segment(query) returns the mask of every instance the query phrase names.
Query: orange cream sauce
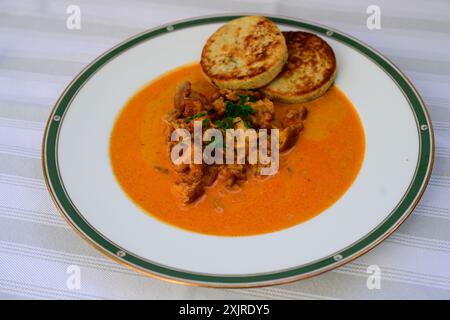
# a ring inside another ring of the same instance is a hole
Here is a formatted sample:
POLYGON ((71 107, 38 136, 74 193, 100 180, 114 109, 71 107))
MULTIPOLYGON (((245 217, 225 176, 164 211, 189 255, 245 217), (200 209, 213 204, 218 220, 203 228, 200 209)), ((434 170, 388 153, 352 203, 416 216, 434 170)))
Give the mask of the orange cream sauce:
MULTIPOLYGON (((163 117, 166 112, 172 108, 176 84, 186 80, 191 82, 193 90, 210 95, 214 90, 201 74, 200 66, 196 63, 178 68, 153 81, 138 92, 129 100, 116 120, 110 140, 110 156, 112 168, 119 183, 127 195, 148 214, 174 226, 200 233, 227 236, 240 236, 267 233, 294 226, 316 216, 336 202, 348 189, 357 176, 363 161, 365 150, 365 139, 362 125, 354 106, 335 85, 320 98, 305 104, 308 112, 304 130, 294 148, 280 156, 280 169, 276 175, 262 178, 251 178, 237 191, 228 191, 219 181, 207 189, 206 194, 194 204, 184 206, 173 191, 173 186, 176 179, 167 148, 163 117)), ((288 108, 297 108, 301 105, 290 105, 276 104, 276 112, 283 115, 288 108)))

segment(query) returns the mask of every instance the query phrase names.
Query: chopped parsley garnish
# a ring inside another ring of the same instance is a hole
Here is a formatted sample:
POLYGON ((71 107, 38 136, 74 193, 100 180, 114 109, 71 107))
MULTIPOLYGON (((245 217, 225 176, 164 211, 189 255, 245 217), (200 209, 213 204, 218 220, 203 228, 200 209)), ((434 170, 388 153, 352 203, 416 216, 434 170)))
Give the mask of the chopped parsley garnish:
POLYGON ((233 128, 234 125, 240 122, 240 120, 236 121, 235 122, 233 117, 226 116, 226 117, 221 120, 217 120, 215 123, 216 126, 223 129, 229 129, 233 128))
POLYGON ((254 112, 255 114, 255 109, 250 105, 245 104, 249 98, 253 98, 252 100, 255 101, 254 97, 245 96, 240 94, 239 98, 239 102, 237 103, 230 101, 225 101, 225 112, 224 119, 216 122, 216 126, 224 129, 228 129, 232 128, 235 124, 240 122, 242 120, 247 128, 251 128, 252 124, 249 118, 254 112), (234 122, 232 118, 240 118, 241 120, 234 122))
POLYGON ((183 121, 185 121, 185 123, 189 123, 191 121, 195 119, 200 118, 206 115, 206 113, 205 112, 202 112, 198 113, 192 116, 187 118, 183 121))
POLYGON ((247 101, 253 103, 257 101, 257 99, 253 96, 239 95, 239 104, 243 104, 247 102, 247 101))
POLYGON ((252 124, 250 120, 244 120, 245 127, 248 128, 252 128, 252 124))
MULTIPOLYGON (((225 109, 224 118, 220 120, 216 120, 214 123, 218 128, 225 129, 231 129, 236 124, 242 121, 247 129, 252 127, 252 123, 249 118, 254 112, 255 114, 255 109, 251 105, 247 105, 248 102, 253 103, 257 101, 255 97, 251 96, 243 95, 239 95, 239 102, 225 101, 225 109), (239 118, 242 120, 235 121, 234 118, 239 118)), ((188 123, 195 119, 200 118, 208 114, 212 115, 217 112, 213 107, 206 112, 201 112, 191 116, 184 119, 185 123, 188 123)), ((204 127, 208 127, 210 123, 210 119, 206 118, 202 120, 202 124, 204 127)))
POLYGON ((234 117, 246 118, 248 117, 255 112, 255 111, 252 106, 248 105, 237 104, 230 101, 226 101, 225 104, 226 109, 225 110, 225 116, 227 117, 231 117, 236 118, 234 117))

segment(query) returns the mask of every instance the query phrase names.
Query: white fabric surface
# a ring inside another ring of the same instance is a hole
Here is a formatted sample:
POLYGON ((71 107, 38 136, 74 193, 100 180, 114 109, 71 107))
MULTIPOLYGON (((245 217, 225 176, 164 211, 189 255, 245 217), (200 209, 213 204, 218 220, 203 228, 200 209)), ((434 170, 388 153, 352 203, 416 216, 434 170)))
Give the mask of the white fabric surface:
POLYGON ((195 0, 117 1, 87 0, 71 1, 34 0, 8 1, 0 1, 0 298, 115 299, 119 298, 156 299, 168 298, 177 299, 192 298, 243 299, 266 298, 280 299, 415 298, 450 299, 450 112, 450 2, 442 0, 376 1, 381 10, 382 30, 368 30, 366 9, 373 0, 330 1, 258 0, 203 1, 195 0), (94 250, 71 230, 57 212, 45 187, 41 169, 41 140, 46 119, 52 106, 70 80, 94 58, 112 46, 141 31, 182 18, 224 12, 254 12, 285 15, 306 19, 333 27, 356 37, 376 48, 397 64, 412 80, 428 105, 435 128, 436 148, 435 166, 429 186, 417 209, 398 231, 374 250, 353 262, 321 276, 291 284, 267 288, 235 290, 210 289, 177 285, 146 277, 119 265, 94 250), (81 7, 81 30, 67 30, 66 25, 66 7, 75 3, 81 7), (369 290, 366 285, 368 265, 378 265, 381 270, 381 289, 369 290), (69 289, 67 268, 72 265, 79 266, 81 273, 81 289, 69 289))

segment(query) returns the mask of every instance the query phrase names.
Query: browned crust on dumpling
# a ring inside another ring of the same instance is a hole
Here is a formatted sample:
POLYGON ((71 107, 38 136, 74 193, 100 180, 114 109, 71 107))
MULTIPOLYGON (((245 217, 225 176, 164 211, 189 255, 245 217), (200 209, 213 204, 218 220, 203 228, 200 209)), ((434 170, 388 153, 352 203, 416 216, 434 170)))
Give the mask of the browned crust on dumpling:
POLYGON ((287 44, 289 57, 287 62, 282 71, 271 83, 261 89, 265 95, 277 101, 288 103, 299 103, 312 100, 324 94, 333 83, 336 75, 336 59, 332 48, 322 39, 316 35, 305 32, 297 31, 295 32, 283 32, 287 44))
POLYGON ((287 48, 283 35, 275 23, 265 17, 255 16, 247 16, 230 21, 218 29, 207 41, 202 51, 201 62, 202 71, 208 80, 219 88, 238 89, 254 89, 264 86, 274 79, 282 69, 287 59, 287 48))

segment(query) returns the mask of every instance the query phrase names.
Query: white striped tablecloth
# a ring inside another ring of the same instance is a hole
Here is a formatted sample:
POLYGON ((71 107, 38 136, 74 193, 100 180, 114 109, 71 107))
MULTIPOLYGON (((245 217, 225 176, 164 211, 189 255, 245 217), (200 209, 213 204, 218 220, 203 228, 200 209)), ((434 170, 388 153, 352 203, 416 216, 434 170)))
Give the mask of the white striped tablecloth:
POLYGON ((247 299, 262 298, 285 299, 313 299, 450 298, 450 0, 416 1, 361 0, 341 1, 248 0, 210 1, 188 0, 125 1, 79 0, 60 1, 46 0, 1 0, 0 5, 0 298, 113 299, 127 298, 148 299, 186 299, 247 299), (179 19, 214 13, 250 12, 285 15, 306 19, 330 26, 357 37, 385 54, 409 76, 427 103, 435 127, 436 156, 433 174, 428 188, 418 207, 398 231, 369 253, 349 264, 320 276, 291 284, 267 288, 234 290, 211 289, 176 285, 149 278, 121 266, 95 251, 72 231, 57 212, 46 189, 42 175, 40 149, 45 122, 53 104, 71 79, 96 56, 130 36, 147 29, 179 19), (366 25, 367 7, 374 4, 381 8, 381 30, 369 30, 366 25), (78 5, 81 10, 81 30, 68 30, 66 26, 68 5, 78 5), (381 269, 381 288, 369 290, 367 286, 367 267, 375 264, 381 269), (67 286, 67 268, 72 265, 80 266, 82 287, 75 289, 67 286))

